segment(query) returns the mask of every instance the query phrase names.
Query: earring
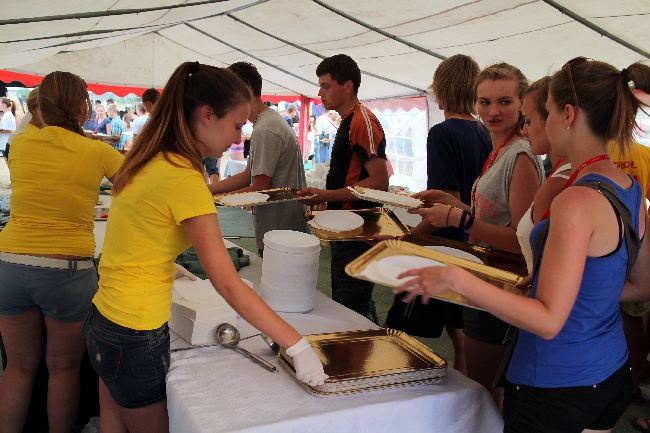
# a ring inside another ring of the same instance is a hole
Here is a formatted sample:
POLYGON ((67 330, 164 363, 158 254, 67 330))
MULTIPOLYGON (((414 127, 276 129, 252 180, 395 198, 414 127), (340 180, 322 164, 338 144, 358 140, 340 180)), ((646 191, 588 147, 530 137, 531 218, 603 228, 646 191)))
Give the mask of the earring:
POLYGON ((566 126, 565 130, 566 128, 566 130, 570 130, 570 126, 566 126))

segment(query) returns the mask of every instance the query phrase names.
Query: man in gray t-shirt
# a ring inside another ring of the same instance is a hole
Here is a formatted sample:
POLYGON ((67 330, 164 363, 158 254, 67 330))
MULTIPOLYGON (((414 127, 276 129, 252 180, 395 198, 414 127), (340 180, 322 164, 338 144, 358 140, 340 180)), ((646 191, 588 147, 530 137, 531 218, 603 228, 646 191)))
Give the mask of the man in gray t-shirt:
MULTIPOLYGON (((219 182, 208 185, 213 194, 231 192, 247 192, 280 187, 291 187, 299 190, 306 187, 306 182, 302 157, 294 131, 278 113, 268 108, 261 99, 262 79, 253 64, 243 62, 239 62, 227 67, 251 87, 253 95, 250 118, 253 122, 253 131, 251 137, 251 147, 246 170, 219 182)), ((264 251, 263 238, 267 231, 281 229, 308 232, 303 213, 308 209, 300 200, 270 205, 255 206, 253 212, 258 252, 264 251)))

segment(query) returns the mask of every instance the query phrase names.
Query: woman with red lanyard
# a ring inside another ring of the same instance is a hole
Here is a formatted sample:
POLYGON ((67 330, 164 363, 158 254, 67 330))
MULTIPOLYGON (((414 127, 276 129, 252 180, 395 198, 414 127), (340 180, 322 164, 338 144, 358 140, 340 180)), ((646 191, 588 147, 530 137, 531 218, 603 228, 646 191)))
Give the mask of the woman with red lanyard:
MULTIPOLYGON (((529 83, 519 69, 508 64, 501 63, 487 67, 481 71, 476 81, 478 102, 477 109, 479 116, 489 131, 493 147, 472 189, 470 207, 451 195, 439 190, 431 190, 420 193, 414 196, 437 203, 433 207, 409 211, 419 214, 435 227, 459 227, 469 235, 470 241, 509 251, 521 252, 515 230, 521 217, 529 207, 537 190, 543 179, 541 163, 532 153, 528 142, 519 135, 521 123, 521 104, 529 83)), ((490 391, 499 405, 502 399, 502 389, 493 387, 493 382, 502 359, 507 341, 509 325, 486 312, 465 308, 463 312, 467 372, 469 377, 477 381, 490 391)))
POLYGON ((524 117, 524 127, 523 131, 530 143, 532 151, 535 155, 546 155, 550 158, 553 168, 547 179, 536 193, 533 203, 520 220, 517 226, 517 235, 527 266, 529 275, 532 271, 532 250, 529 238, 535 223, 539 222, 548 210, 553 199, 561 191, 572 172, 571 165, 564 156, 559 156, 556 151, 552 148, 545 131, 546 120, 549 116, 545 106, 551 77, 544 77, 531 85, 528 89, 522 105, 522 113, 524 117))
POLYGON ((431 267, 408 271, 401 275, 407 282, 396 290, 432 295, 448 289, 467 297, 469 301, 521 329, 506 375, 504 410, 505 432, 531 432, 578 433, 586 430, 610 431, 630 403, 631 385, 628 357, 619 308, 619 300, 637 301, 650 299, 650 244, 644 239, 647 218, 640 186, 611 162, 607 154, 607 141, 613 139, 625 146, 630 142, 640 104, 631 87, 650 88, 650 67, 637 63, 620 71, 605 63, 579 59, 569 63, 553 76, 546 105, 549 114, 546 126, 548 137, 557 151, 565 155, 575 169, 562 192, 553 200, 548 218, 536 225, 531 235, 531 243, 540 245, 531 291, 528 297, 505 292, 456 267, 431 267), (602 192, 583 186, 587 182, 598 182, 601 190, 609 189, 620 202, 616 208, 602 192), (636 263, 633 259, 635 251, 639 252, 636 263), (642 239, 639 251, 638 236, 642 239))

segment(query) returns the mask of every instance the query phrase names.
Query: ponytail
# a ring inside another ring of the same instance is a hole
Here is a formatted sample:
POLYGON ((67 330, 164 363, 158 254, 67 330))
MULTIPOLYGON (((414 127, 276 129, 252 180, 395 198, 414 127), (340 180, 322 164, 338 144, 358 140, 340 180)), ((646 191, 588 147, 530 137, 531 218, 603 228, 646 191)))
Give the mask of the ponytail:
POLYGON ((638 100, 634 93, 634 89, 650 91, 650 68, 640 63, 636 63, 620 71, 607 63, 581 58, 580 62, 570 62, 552 76, 549 92, 551 93, 557 107, 562 108, 567 104, 576 105, 585 113, 588 125, 594 134, 608 141, 613 139, 619 144, 621 153, 626 153, 632 138, 634 130, 637 126, 636 117, 639 108, 644 109, 647 105, 638 100))
POLYGON ((176 68, 166 84, 161 95, 150 114, 150 118, 134 142, 115 178, 112 191, 117 194, 124 189, 141 168, 161 152, 172 165, 179 165, 171 160, 169 154, 173 153, 189 161, 194 170, 202 172, 202 156, 196 145, 196 138, 192 130, 192 116, 199 107, 207 105, 213 109, 216 116, 220 118, 241 102, 249 102, 251 98, 250 91, 246 85, 231 72, 225 69, 193 62, 185 62, 176 68))

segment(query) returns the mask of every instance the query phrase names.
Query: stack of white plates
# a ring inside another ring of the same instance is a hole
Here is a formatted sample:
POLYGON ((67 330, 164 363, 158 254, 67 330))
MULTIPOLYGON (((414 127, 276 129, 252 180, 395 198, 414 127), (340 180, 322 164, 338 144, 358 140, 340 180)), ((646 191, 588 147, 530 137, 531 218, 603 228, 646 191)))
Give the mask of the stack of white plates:
POLYGON ((274 230, 267 232, 264 236, 264 254, 262 266, 261 289, 261 295, 268 305, 277 312, 307 312, 314 307, 318 274, 320 250, 320 241, 315 237, 305 233, 287 230, 274 230))

